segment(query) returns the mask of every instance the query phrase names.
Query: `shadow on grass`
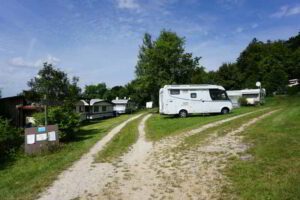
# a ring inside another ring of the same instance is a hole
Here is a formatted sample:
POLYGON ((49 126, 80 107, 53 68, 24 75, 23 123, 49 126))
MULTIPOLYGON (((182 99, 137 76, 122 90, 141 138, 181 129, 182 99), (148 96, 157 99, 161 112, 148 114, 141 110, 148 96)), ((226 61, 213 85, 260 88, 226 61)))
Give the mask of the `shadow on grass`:
MULTIPOLYGON (((177 115, 162 115, 161 119, 181 119, 196 118, 206 117, 217 116, 222 116, 222 114, 218 113, 206 113, 204 114, 193 114, 189 115, 185 118, 181 118, 177 115)), ((227 114, 226 115, 230 116, 233 114, 231 113, 227 114)))
POLYGON ((17 158, 16 154, 12 155, 8 155, 4 157, 1 157, 0 160, 0 171, 5 169, 12 165, 17 159, 17 158))
POLYGON ((103 130, 99 129, 94 129, 84 130, 82 129, 80 130, 73 134, 75 135, 72 137, 67 138, 63 138, 59 141, 66 144, 67 144, 75 142, 79 142, 92 138, 95 134, 100 133, 102 133, 104 129, 103 130))

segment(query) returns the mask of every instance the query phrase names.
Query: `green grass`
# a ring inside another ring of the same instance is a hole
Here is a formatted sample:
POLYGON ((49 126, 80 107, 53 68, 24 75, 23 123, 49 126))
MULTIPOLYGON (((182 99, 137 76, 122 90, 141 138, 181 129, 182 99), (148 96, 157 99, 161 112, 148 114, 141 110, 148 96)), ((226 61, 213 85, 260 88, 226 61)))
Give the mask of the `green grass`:
POLYGON ((111 162, 125 153, 129 151, 130 147, 137 141, 139 133, 138 132, 138 125, 142 118, 142 116, 130 122, 116 135, 114 137, 105 147, 102 151, 99 152, 95 158, 95 162, 111 162))
POLYGON ((259 110, 256 112, 250 113, 249 115, 243 116, 240 118, 235 119, 231 121, 226 122, 222 124, 205 130, 198 134, 195 134, 191 136, 185 138, 184 142, 183 144, 185 148, 192 148, 196 145, 200 144, 205 141, 206 138, 211 134, 215 133, 219 136, 224 135, 230 132, 230 131, 238 129, 240 126, 252 119, 271 111, 271 109, 262 109, 264 110, 259 110))
POLYGON ((259 109, 267 107, 268 106, 258 106, 256 107, 244 107, 236 109, 233 110, 230 114, 224 115, 208 115, 206 116, 196 115, 185 118, 179 118, 167 116, 163 116, 158 114, 154 114, 147 122, 146 124, 147 130, 147 138, 150 140, 156 141, 168 136, 180 133, 194 128, 199 127, 205 124, 223 119, 241 114, 252 111, 259 110, 259 109))
POLYGON ((252 126, 243 133, 245 136, 245 142, 253 144, 247 153, 252 155, 254 159, 247 161, 243 161, 239 159, 232 160, 225 172, 231 183, 230 185, 224 188, 224 195, 229 199, 270 199, 274 200, 291 199, 300 199, 300 112, 300 97, 277 97, 276 100, 280 102, 282 106, 282 110, 260 121, 254 126, 252 126))
POLYGON ((17 199, 24 200, 31 199, 35 199, 39 193, 53 182, 61 171, 67 168, 75 161, 81 157, 85 153, 100 139, 111 129, 115 126, 128 119, 131 115, 123 115, 119 117, 103 120, 99 122, 93 122, 93 124, 87 125, 81 128, 75 141, 62 144, 59 150, 52 153, 38 156, 27 156, 20 152, 14 159, 15 160, 0 166, 0 199, 6 200, 17 199))

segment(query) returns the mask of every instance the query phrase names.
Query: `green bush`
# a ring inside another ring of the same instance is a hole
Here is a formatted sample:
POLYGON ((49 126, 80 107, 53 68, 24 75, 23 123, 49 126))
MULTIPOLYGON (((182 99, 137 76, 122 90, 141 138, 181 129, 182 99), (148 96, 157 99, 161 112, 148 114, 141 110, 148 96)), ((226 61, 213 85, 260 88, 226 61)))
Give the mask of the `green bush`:
POLYGON ((292 87, 288 87, 287 92, 288 95, 296 95, 300 93, 300 85, 299 85, 292 87))
MULTIPOLYGON (((70 139, 74 137, 76 132, 77 131, 80 124, 80 116, 71 109, 70 108, 60 107, 50 107, 48 110, 48 124, 57 124, 60 131, 60 137, 66 139, 70 139)), ((37 113, 33 115, 34 116, 36 125, 44 125, 45 117, 44 113, 43 112, 41 113, 37 113)))
POLYGON ((247 100, 245 97, 240 97, 238 100, 240 106, 247 106, 248 105, 247 100))
POLYGON ((9 120, 4 119, 0 117, 0 160, 5 158, 8 155, 14 152, 20 147, 23 142, 24 139, 22 135, 21 134, 21 130, 14 127, 9 124, 9 120))

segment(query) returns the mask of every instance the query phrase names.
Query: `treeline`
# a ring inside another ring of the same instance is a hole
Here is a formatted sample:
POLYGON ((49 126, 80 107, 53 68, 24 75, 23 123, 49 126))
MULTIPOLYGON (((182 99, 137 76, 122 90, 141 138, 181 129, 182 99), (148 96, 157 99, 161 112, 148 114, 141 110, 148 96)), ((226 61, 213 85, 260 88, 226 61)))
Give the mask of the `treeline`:
POLYGON ((285 93, 287 88, 288 80, 291 79, 300 78, 300 32, 297 36, 293 37, 286 41, 280 40, 263 42, 253 39, 244 51, 240 55, 235 63, 223 64, 216 72, 210 72, 211 83, 215 83, 223 85, 227 89, 231 89, 254 88, 256 80, 262 82, 262 87, 266 88, 268 94, 270 95, 274 93, 285 93))
POLYGON ((163 30, 157 39, 153 41, 150 34, 146 33, 139 51, 137 64, 135 68, 135 72, 136 78, 125 86, 118 86, 108 89, 104 83, 86 86, 83 95, 92 98, 100 98, 111 99, 117 97, 130 97, 142 106, 148 101, 153 101, 157 106, 159 89, 166 84, 216 84, 224 86, 227 89, 232 89, 255 88, 255 83, 258 81, 262 82, 262 87, 266 88, 268 96, 269 95, 286 93, 289 79, 300 78, 300 33, 294 37, 292 37, 286 41, 282 40, 262 42, 254 38, 234 63, 224 63, 215 71, 206 71, 204 67, 200 65, 200 57, 195 57, 190 53, 185 52, 185 38, 180 37, 174 32, 163 30))
POLYGON ((255 83, 258 81, 262 82, 262 87, 266 88, 268 95, 286 93, 288 81, 290 79, 300 78, 300 34, 285 41, 284 40, 261 42, 254 38, 240 55, 234 63, 224 63, 215 71, 206 71, 205 67, 200 65, 201 57, 196 57, 185 51, 185 38, 179 36, 174 32, 163 30, 155 41, 150 34, 146 33, 139 51, 137 63, 135 67, 135 79, 123 86, 117 86, 109 88, 100 80, 98 84, 92 85, 86 85, 83 91, 77 85, 79 78, 75 77, 68 79, 67 74, 55 68, 50 64, 45 63, 44 68, 40 70, 39 75, 28 82, 30 89, 24 93, 31 99, 42 100, 46 95, 48 100, 53 102, 58 101, 64 104, 72 104, 75 100, 82 99, 98 98, 111 100, 117 97, 122 98, 129 97, 135 101, 140 106, 144 106, 146 101, 153 101, 156 106, 158 103, 159 89, 167 84, 216 84, 224 86, 227 89, 232 89, 255 88, 255 83))

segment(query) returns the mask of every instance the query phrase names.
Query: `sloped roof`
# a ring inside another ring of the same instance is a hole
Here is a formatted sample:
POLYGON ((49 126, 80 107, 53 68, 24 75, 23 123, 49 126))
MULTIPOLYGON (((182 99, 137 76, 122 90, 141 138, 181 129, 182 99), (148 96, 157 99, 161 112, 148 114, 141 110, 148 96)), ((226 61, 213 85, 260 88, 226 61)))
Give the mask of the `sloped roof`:
POLYGON ((91 98, 90 103, 89 105, 85 100, 80 100, 80 102, 81 102, 86 106, 92 105, 90 106, 92 106, 97 103, 102 102, 104 102, 111 103, 103 99, 92 99, 91 98))

